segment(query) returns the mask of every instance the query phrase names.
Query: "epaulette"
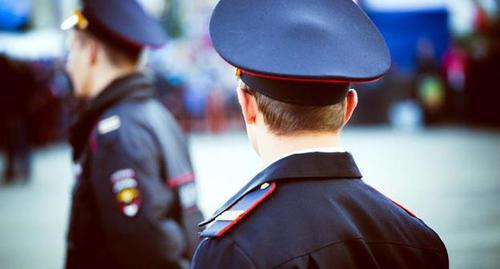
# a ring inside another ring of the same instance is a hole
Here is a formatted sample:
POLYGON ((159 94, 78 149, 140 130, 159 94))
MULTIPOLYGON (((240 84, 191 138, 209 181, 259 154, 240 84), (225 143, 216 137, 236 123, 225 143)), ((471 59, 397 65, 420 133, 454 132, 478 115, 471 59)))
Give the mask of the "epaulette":
POLYGON ((219 237, 228 231, 233 227, 240 221, 250 212, 254 209, 268 197, 273 193, 276 188, 276 183, 264 183, 259 187, 247 194, 235 203, 235 204, 215 218, 200 235, 202 237, 219 237))
POLYGON ((117 130, 120 129, 121 125, 121 120, 119 116, 117 115, 112 115, 114 116, 107 117, 99 121, 90 134, 88 138, 88 144, 92 153, 96 153, 98 148, 98 142, 97 144, 98 137, 102 137, 102 136, 117 130))

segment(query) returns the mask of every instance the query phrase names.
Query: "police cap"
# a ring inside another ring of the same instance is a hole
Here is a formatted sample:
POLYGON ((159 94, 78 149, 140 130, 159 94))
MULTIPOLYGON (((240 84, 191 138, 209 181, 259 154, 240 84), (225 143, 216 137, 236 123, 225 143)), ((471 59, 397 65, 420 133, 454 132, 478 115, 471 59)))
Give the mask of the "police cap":
POLYGON ((227 62, 237 68, 237 74, 251 88, 274 99, 293 104, 318 106, 334 104, 344 99, 352 82, 367 82, 379 79, 389 70, 391 62, 389 50, 379 30, 357 4, 350 0, 220 0, 211 16, 210 33, 214 48, 227 62))
POLYGON ((139 3, 134 0, 82 0, 82 9, 75 11, 73 15, 68 18, 60 25, 63 30, 75 28, 82 30, 86 30, 122 49, 132 51, 139 51, 146 47, 150 47, 154 48, 162 46, 166 41, 166 36, 158 22, 146 13, 139 3))

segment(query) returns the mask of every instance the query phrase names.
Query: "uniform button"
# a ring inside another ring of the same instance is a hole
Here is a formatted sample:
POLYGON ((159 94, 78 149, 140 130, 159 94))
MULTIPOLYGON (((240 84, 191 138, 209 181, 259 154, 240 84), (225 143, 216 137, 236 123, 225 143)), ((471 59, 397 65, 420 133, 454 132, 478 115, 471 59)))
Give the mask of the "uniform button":
POLYGON ((269 183, 265 183, 261 185, 260 188, 262 190, 266 189, 271 185, 269 183))

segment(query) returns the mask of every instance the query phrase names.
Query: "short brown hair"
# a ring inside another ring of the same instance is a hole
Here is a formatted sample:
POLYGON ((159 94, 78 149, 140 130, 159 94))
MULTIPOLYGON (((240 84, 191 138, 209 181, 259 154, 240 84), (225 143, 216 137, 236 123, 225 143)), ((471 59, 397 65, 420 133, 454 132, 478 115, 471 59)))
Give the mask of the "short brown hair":
POLYGON ((265 123, 274 134, 279 135, 289 134, 306 131, 318 131, 327 132, 338 131, 343 127, 346 107, 346 100, 336 104, 324 106, 309 106, 295 105, 283 102, 273 99, 258 92, 241 83, 240 86, 242 90, 247 92, 255 97, 259 110, 263 115, 265 123))
POLYGON ((91 32, 82 30, 77 30, 78 36, 82 43, 84 43, 91 39, 97 40, 103 47, 109 60, 112 65, 119 66, 123 64, 123 63, 127 63, 138 64, 140 60, 141 52, 139 51, 131 51, 124 49, 122 49, 108 41, 96 35, 91 32))

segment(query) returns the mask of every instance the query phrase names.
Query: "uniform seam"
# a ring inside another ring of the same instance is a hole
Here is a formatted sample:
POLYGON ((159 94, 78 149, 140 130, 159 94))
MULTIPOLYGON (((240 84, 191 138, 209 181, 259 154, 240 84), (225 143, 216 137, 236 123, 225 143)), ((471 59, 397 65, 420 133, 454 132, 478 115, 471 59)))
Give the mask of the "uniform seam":
POLYGON ((362 241, 370 245, 393 245, 406 247, 420 250, 424 251, 433 252, 436 254, 439 254, 439 249, 430 248, 422 247, 417 247, 402 243, 393 242, 375 241, 367 241, 362 238, 353 238, 349 239, 331 242, 322 246, 308 251, 302 254, 295 256, 284 261, 275 266, 273 266, 273 268, 277 268, 280 266, 297 258, 305 256, 318 251, 324 248, 330 247, 330 246, 343 243, 349 241, 362 241))
POLYGON ((204 245, 208 243, 208 238, 203 238, 199 243, 196 250, 195 251, 192 258, 192 263, 194 263, 198 258, 199 252, 203 249, 204 245))
POLYGON ((247 252, 234 240, 231 240, 235 246, 239 251, 240 252, 250 261, 253 267, 253 268, 257 268, 256 264, 247 252))

